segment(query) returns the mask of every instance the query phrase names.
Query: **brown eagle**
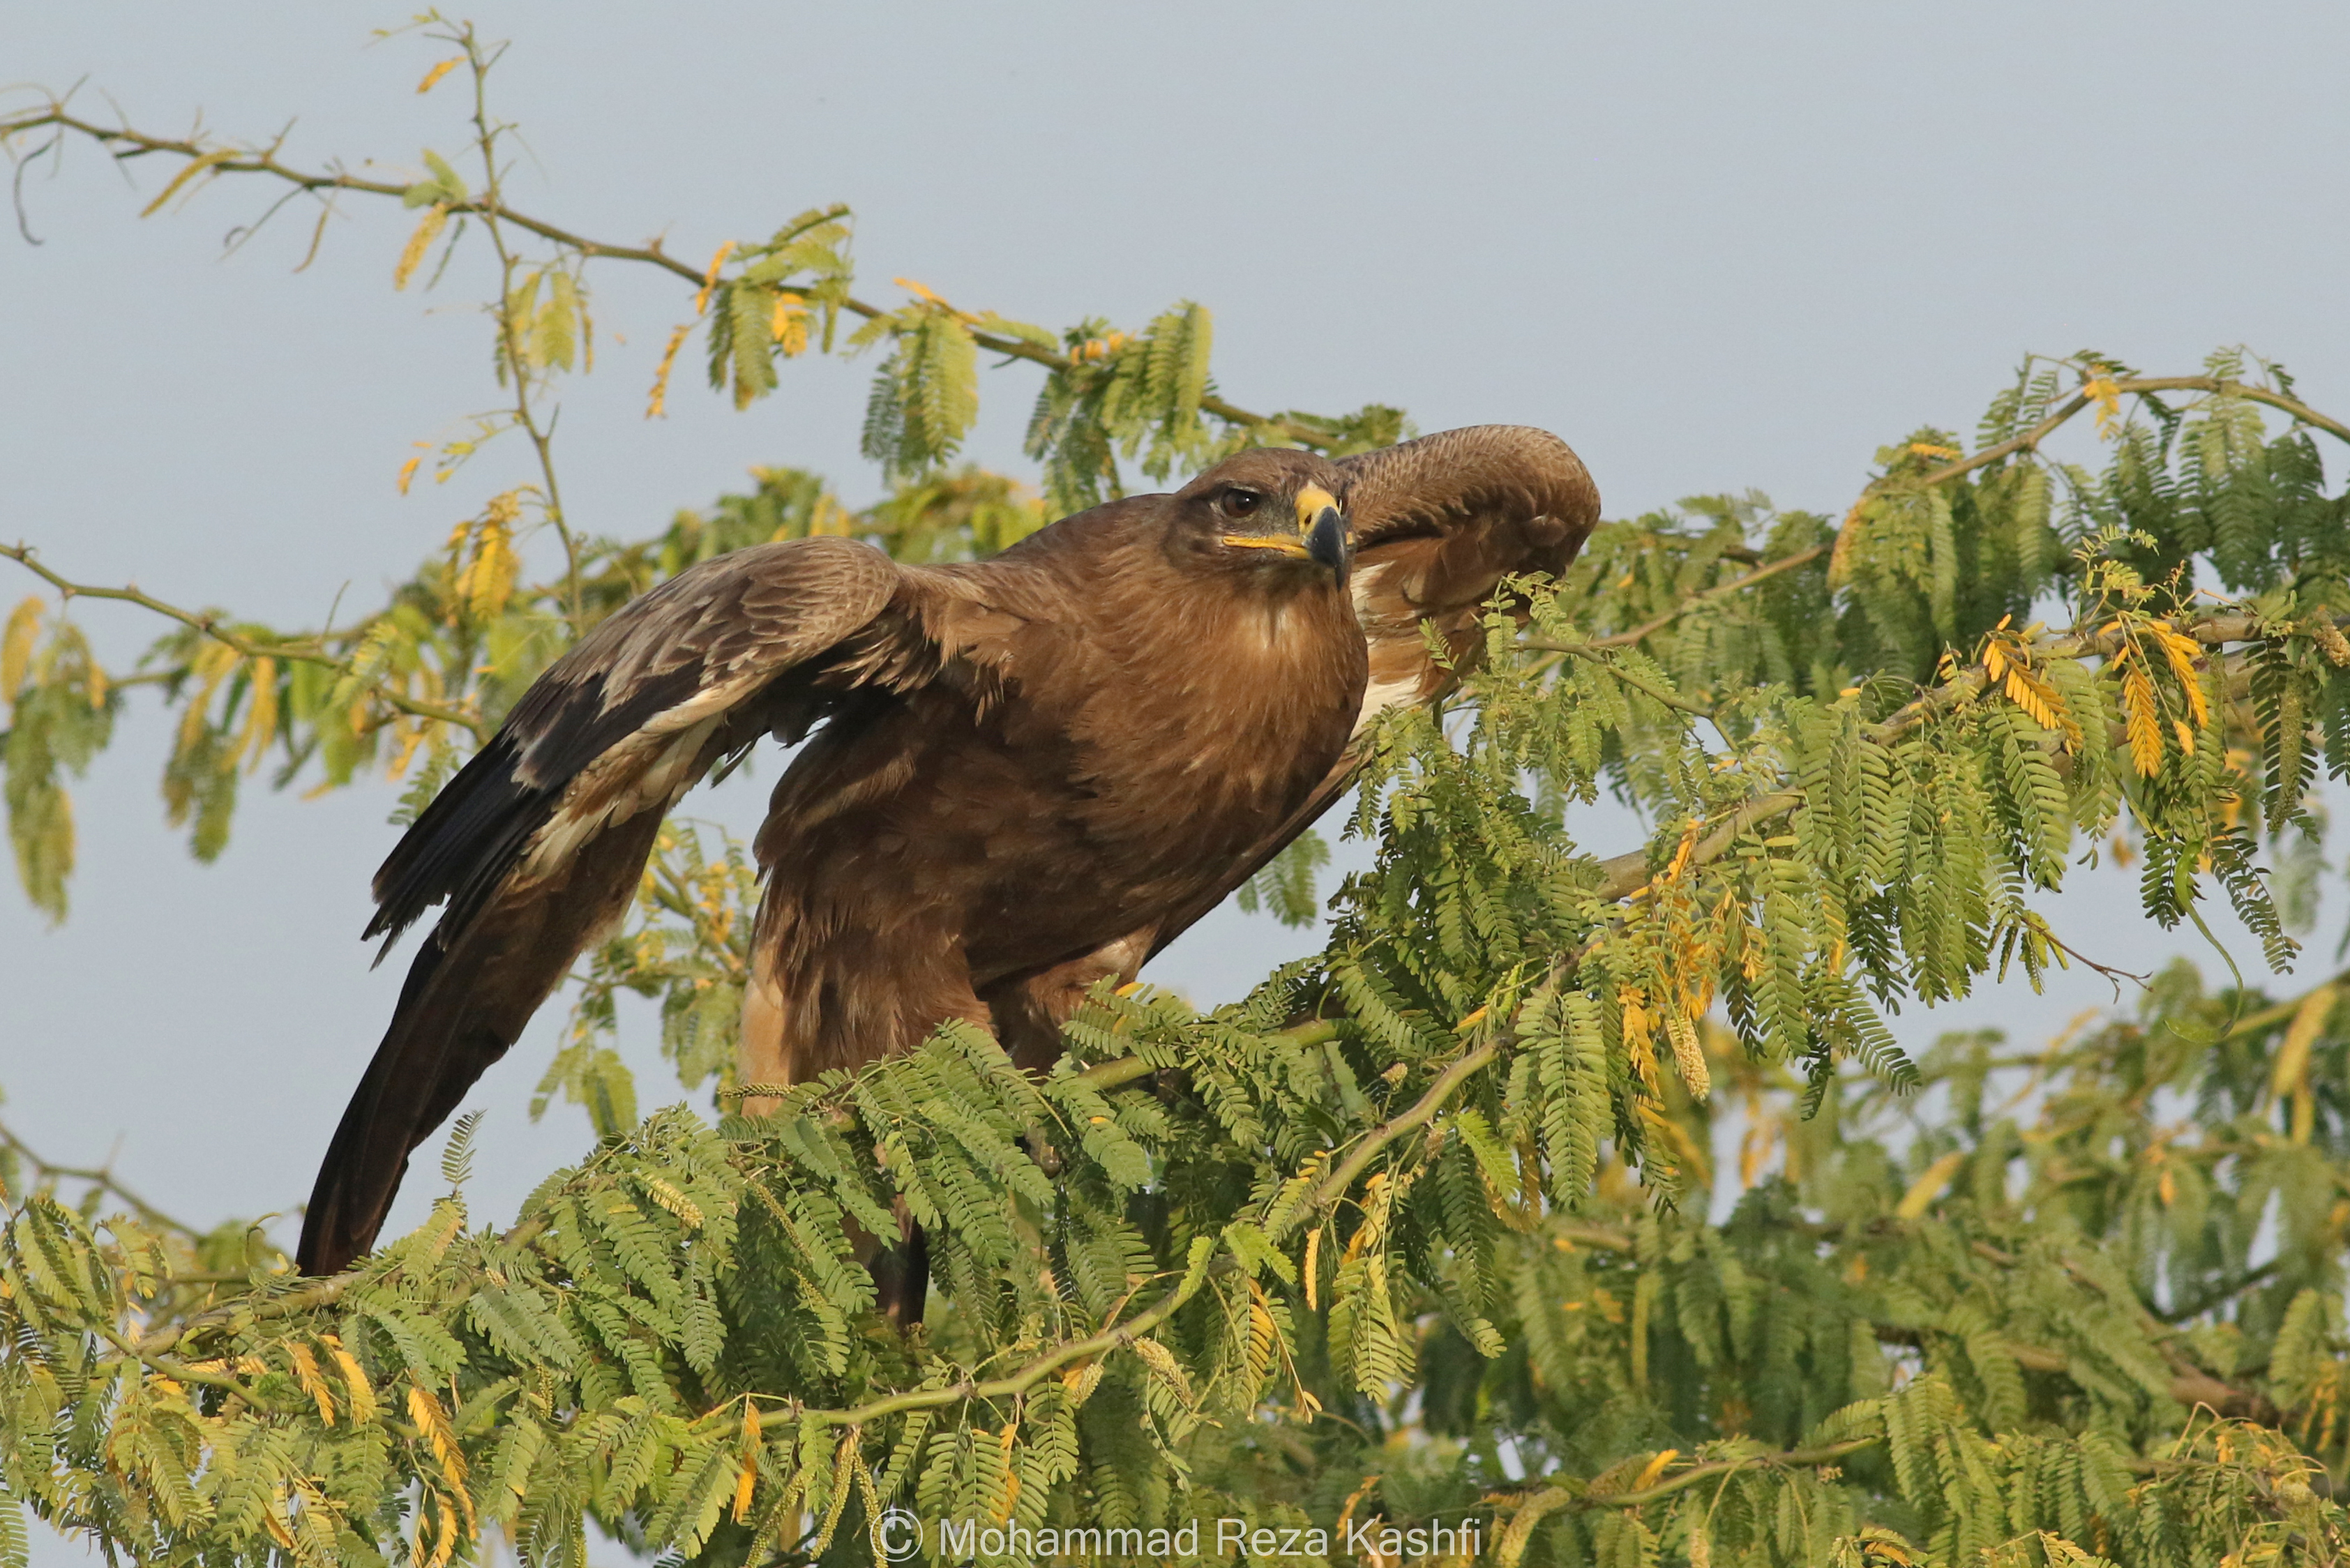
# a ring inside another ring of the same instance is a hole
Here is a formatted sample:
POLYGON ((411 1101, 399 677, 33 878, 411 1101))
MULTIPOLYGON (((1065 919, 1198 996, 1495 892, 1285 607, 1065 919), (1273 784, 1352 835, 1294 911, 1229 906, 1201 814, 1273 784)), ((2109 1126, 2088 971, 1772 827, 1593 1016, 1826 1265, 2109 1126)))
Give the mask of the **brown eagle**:
MULTIPOLYGON (((394 939, 436 902, 448 906, 412 963, 390 1027, 334 1134, 307 1208, 297 1259, 311 1274, 337 1272, 371 1246, 413 1151, 511 1044, 583 949, 623 917, 667 811, 716 763, 767 734, 806 744, 779 780, 754 848, 765 882, 741 1031, 743 1082, 784 1085, 910 1048, 948 1018, 988 1026, 1024 1066, 1045 1067, 1061 1052, 1060 1024, 1103 976, 1122 981, 1256 871, 1343 793, 1356 768, 1349 743, 1384 707, 1441 695, 1453 674, 1428 654, 1426 626, 1465 659, 1480 648, 1479 610, 1507 575, 1562 570, 1597 518, 1596 488, 1566 443, 1534 428, 1465 428, 1335 462, 1289 449, 1244 451, 1172 493, 1122 499, 1056 523, 985 563, 910 567, 858 541, 816 536, 747 547, 695 566, 622 607, 551 666, 408 831, 376 876, 369 936, 394 939)), ((910 1310, 919 1316, 921 1282, 917 1238, 910 1310)))

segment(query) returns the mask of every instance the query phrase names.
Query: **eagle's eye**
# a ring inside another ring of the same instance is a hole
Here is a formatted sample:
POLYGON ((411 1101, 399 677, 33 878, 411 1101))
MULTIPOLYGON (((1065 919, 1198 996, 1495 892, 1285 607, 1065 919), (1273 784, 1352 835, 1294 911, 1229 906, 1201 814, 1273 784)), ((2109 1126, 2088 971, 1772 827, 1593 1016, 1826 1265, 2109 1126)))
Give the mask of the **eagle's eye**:
POLYGON ((1235 487, 1227 490, 1221 500, 1221 508, 1229 517, 1244 518, 1253 514, 1263 503, 1263 497, 1260 493, 1235 487))

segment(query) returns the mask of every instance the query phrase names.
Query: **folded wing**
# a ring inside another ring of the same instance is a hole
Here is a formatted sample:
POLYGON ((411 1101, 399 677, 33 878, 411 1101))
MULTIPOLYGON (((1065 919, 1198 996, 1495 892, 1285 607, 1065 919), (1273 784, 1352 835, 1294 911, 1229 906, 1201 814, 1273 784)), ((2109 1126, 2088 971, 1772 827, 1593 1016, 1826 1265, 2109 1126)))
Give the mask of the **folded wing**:
POLYGON ((906 690, 936 675, 941 656, 923 628, 921 579, 865 544, 813 537, 744 549, 697 566, 626 606, 554 664, 527 691, 494 738, 442 791, 386 860, 373 882, 378 909, 366 934, 393 939, 438 902, 448 907, 414 959, 391 1023, 333 1137, 309 1202, 297 1260, 308 1273, 334 1272, 371 1246, 413 1151, 511 1044, 586 945, 624 916, 667 810, 721 757, 775 728, 796 734, 858 690, 906 690))

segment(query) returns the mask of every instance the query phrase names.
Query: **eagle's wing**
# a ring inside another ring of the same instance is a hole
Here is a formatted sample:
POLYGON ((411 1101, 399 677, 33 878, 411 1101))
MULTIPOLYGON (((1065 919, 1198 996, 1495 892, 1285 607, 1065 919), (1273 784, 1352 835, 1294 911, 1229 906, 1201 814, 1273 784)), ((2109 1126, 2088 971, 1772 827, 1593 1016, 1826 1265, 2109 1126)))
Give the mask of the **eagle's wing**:
POLYGON ((844 538, 807 538, 751 547, 698 565, 621 608, 550 667, 519 701, 494 738, 450 781, 390 854, 373 881, 379 909, 366 933, 394 938, 437 902, 449 906, 412 963, 392 1021, 331 1141, 308 1205, 297 1259, 306 1272, 332 1272, 371 1246, 413 1150, 509 1046, 591 939, 624 915, 666 812, 716 759, 774 728, 802 730, 841 693, 857 687, 906 690, 936 675, 943 655, 924 628, 930 575, 901 568, 875 548, 844 538))
POLYGON ((1360 747, 1381 712, 1399 703, 1433 701, 1450 693, 1482 649, 1482 612, 1506 577, 1563 573, 1599 519, 1599 495, 1588 471, 1565 441, 1533 427, 1492 425, 1461 428, 1339 460, 1350 479, 1345 504, 1354 544, 1353 596, 1370 654, 1368 684, 1349 749, 1309 798, 1208 892, 1158 928, 1151 951, 1160 950, 1271 860, 1343 795, 1361 768, 1360 747), (1422 628, 1437 629, 1452 656, 1452 669, 1430 657, 1422 628))

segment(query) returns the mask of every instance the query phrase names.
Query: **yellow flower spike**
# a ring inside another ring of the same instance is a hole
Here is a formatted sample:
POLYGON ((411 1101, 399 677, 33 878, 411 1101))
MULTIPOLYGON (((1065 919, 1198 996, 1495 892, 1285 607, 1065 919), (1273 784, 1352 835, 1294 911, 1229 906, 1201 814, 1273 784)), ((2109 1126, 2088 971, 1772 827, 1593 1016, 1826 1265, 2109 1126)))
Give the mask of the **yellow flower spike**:
POLYGON ((690 325, 681 325, 674 328, 658 365, 645 418, 650 420, 664 417, 666 390, 676 356, 691 330, 690 325))
POLYGON ((1638 1473, 1631 1490, 1636 1491, 1644 1490, 1656 1482, 1674 1459, 1679 1457, 1679 1449, 1669 1448, 1656 1453, 1638 1473))
POLYGON ((715 287, 721 269, 728 257, 737 247, 737 242, 729 239, 718 247, 707 267, 702 284, 694 299, 694 312, 698 317, 706 311, 709 298, 715 287))
POLYGON ((2102 366, 2091 366, 2092 376, 2083 383, 2079 393, 2097 405, 2096 432, 2100 440, 2107 439, 2109 423, 2119 416, 2120 396, 2117 385, 2102 366))

